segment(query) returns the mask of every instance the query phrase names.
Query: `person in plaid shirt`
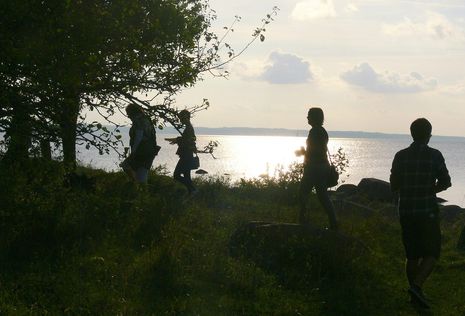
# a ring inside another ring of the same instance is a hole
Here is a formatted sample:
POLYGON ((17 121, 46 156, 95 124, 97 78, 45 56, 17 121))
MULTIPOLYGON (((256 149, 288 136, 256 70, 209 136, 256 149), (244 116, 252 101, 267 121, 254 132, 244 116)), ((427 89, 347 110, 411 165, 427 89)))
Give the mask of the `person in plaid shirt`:
POLYGON ((408 291, 413 302, 418 303, 423 307, 429 308, 429 304, 422 291, 422 286, 431 273, 439 257, 441 248, 441 234, 438 214, 439 210, 435 194, 451 186, 451 179, 441 152, 428 146, 432 130, 432 126, 426 118, 418 118, 410 126, 413 143, 408 147, 396 153, 392 165, 390 180, 392 191, 398 193, 398 206, 403 242, 406 254, 406 273, 410 287, 408 291))

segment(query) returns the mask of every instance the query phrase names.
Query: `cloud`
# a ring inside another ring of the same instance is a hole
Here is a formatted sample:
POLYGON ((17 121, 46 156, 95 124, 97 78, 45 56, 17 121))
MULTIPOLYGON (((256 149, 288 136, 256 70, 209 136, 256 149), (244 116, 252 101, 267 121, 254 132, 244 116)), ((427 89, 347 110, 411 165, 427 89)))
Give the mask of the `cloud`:
POLYGON ((337 15, 334 7, 333 0, 305 0, 297 3, 294 8, 291 14, 291 17, 296 20, 301 21, 312 20, 322 18, 326 18, 338 16, 337 15))
POLYGON ((465 94, 465 82, 461 82, 453 85, 444 86, 441 90, 442 93, 453 96, 458 96, 463 97, 465 94))
POLYGON ((372 92, 385 93, 416 93, 435 89, 437 85, 437 81, 434 79, 427 79, 418 73, 414 72, 407 75, 402 75, 394 73, 384 72, 386 73, 378 73, 367 63, 363 63, 344 73, 340 76, 344 81, 351 85, 360 87, 372 92))
POLYGON ((309 82, 313 79, 313 75, 310 69, 310 64, 299 57, 295 55, 277 52, 270 53, 270 65, 266 66, 264 70, 258 78, 273 84, 297 84, 309 82))
POLYGON ((383 31, 388 35, 398 37, 419 37, 417 36, 432 38, 438 40, 444 40, 448 39, 461 40, 465 40, 465 32, 462 28, 448 20, 445 16, 434 12, 428 12, 423 21, 413 21, 405 17, 403 22, 395 24, 385 24, 383 27, 383 31))
POLYGON ((355 12, 359 11, 359 8, 353 3, 349 3, 347 6, 346 10, 350 12, 355 12))

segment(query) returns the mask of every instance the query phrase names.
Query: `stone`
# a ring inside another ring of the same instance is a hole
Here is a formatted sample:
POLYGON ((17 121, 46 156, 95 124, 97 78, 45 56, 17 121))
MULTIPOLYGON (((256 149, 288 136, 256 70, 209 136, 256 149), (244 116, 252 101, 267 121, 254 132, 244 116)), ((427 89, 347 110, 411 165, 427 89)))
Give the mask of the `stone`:
POLYGON ((454 222, 461 214, 465 214, 465 210, 459 206, 457 205, 448 205, 440 207, 440 215, 441 219, 445 222, 450 223, 454 222))
POLYGON ((310 225, 304 225, 288 223, 250 222, 241 226, 232 234, 229 244, 229 250, 232 257, 244 257, 250 259, 260 267, 268 271, 273 272, 281 279, 285 279, 289 281, 290 275, 304 275, 313 276, 324 274, 339 273, 341 266, 349 265, 357 257, 366 252, 366 247, 360 242, 352 237, 347 236, 340 233, 310 225))
POLYGON ((438 197, 436 199, 437 203, 441 203, 440 204, 447 202, 448 201, 442 198, 438 197))
POLYGON ((398 207, 392 204, 388 204, 378 210, 379 214, 384 217, 393 220, 398 220, 399 216, 398 215, 398 207))
POLYGON ((374 200, 391 203, 393 199, 393 195, 391 191, 389 182, 382 180, 374 178, 363 178, 358 185, 358 192, 363 195, 370 200, 374 200))
POLYGON ((358 190, 358 188, 356 185, 352 184, 342 184, 336 189, 336 193, 346 196, 348 196, 356 194, 358 190))
POLYGON ((204 175, 209 173, 205 170, 203 169, 199 169, 195 171, 195 175, 196 174, 204 175))

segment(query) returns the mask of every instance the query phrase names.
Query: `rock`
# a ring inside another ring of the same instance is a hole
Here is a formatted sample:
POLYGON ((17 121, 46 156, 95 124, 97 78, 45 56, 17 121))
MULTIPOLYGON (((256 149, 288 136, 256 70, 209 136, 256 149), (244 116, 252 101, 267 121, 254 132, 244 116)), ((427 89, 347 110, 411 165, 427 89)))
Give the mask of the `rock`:
POLYGON ((360 242, 351 237, 335 232, 317 227, 313 225, 304 225, 285 223, 249 222, 236 230, 231 237, 229 245, 230 254, 234 257, 244 257, 250 259, 263 269, 276 273, 280 278, 288 281, 291 275, 303 277, 303 275, 312 276, 340 272, 342 266, 348 265, 357 257, 364 253, 366 249, 360 242))
POLYGON ((356 194, 358 190, 358 188, 356 185, 352 184, 341 184, 336 190, 337 193, 346 196, 348 196, 356 194))
POLYGON ((460 251, 465 251, 465 225, 463 228, 457 244, 457 249, 462 250, 460 251))
POLYGON ((440 209, 440 215, 441 219, 445 222, 450 223, 454 222, 460 214, 465 214, 465 210, 459 206, 455 205, 445 205, 447 206, 442 206, 440 209))
POLYGON ((349 199, 343 199, 339 200, 332 201, 335 207, 336 213, 338 217, 342 217, 349 216, 349 217, 354 216, 365 218, 367 218, 374 215, 375 213, 373 209, 365 204, 360 203, 349 199))
POLYGON ((379 209, 379 214, 386 218, 388 218, 394 220, 398 220, 399 216, 398 215, 398 207, 392 204, 388 204, 383 207, 379 209))
POLYGON ((440 204, 447 202, 448 201, 442 198, 438 197, 436 199, 437 203, 441 203, 440 204))
POLYGON ((195 174, 200 174, 201 175, 208 174, 208 172, 207 171, 202 169, 199 169, 195 171, 195 174))
POLYGON ((363 178, 358 185, 358 192, 366 196, 370 200, 376 200, 386 202, 392 202, 393 196, 390 188, 390 184, 387 182, 379 179, 371 178, 363 178))

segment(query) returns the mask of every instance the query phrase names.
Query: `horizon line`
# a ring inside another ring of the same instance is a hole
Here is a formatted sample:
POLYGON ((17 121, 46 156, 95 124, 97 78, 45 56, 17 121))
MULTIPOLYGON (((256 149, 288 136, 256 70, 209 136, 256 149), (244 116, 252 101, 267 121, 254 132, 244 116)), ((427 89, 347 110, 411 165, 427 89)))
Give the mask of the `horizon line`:
MULTIPOLYGON (((309 130, 303 129, 275 128, 251 127, 209 127, 199 126, 194 128, 196 129, 198 135, 209 135, 204 133, 208 131, 213 132, 213 135, 226 135, 249 136, 307 136, 309 130)), ((359 137, 368 136, 376 136, 380 137, 384 136, 399 137, 411 137, 410 134, 393 133, 383 132, 363 131, 332 130, 327 130, 329 135, 335 137, 334 134, 359 134, 359 137)), ((433 137, 464 138, 465 136, 449 135, 437 135, 433 134, 433 137)), ((160 133, 164 133, 168 131, 175 131, 174 127, 168 126, 161 130, 157 129, 160 133)), ((341 138, 345 136, 340 135, 341 138)))

